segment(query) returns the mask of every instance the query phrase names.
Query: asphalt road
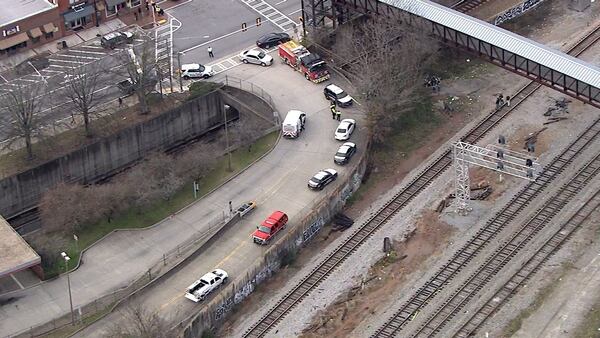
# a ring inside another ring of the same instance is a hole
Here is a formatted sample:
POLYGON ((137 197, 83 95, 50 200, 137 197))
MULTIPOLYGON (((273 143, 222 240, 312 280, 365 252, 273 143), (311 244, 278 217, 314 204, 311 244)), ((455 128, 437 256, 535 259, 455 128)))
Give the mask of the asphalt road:
MULTIPOLYGON (((274 20, 268 18, 256 10, 243 3, 243 0, 195 0, 167 11, 169 15, 182 22, 182 26, 174 33, 174 52, 182 51, 184 54, 181 59, 181 63, 198 63, 205 64, 213 61, 208 57, 207 48, 211 46, 217 59, 240 51, 255 44, 256 39, 267 33, 284 31, 281 27, 277 26, 274 20), (261 26, 255 26, 257 17, 261 17, 262 22, 261 26), (242 31, 242 23, 246 23, 247 31, 242 31)), ((299 0, 266 0, 265 2, 291 20, 298 22, 301 5, 299 0)), ((274 13, 268 17, 280 17, 274 13)), ((263 5, 258 8, 265 8, 269 5, 263 5)), ((291 29, 288 33, 292 33, 291 29)))
MULTIPOLYGON (((223 234, 220 241, 209 246, 202 254, 188 262, 173 275, 145 290, 136 299, 141 302, 144 308, 158 313, 173 324, 200 310, 204 303, 195 303, 183 297, 186 287, 202 275, 215 268, 222 268, 228 272, 232 283, 238 283, 237 279, 246 275, 248 267, 261 259, 269 246, 258 246, 251 241, 251 234, 257 225, 273 211, 282 210, 291 218, 284 232, 297 225, 297 221, 305 215, 324 193, 336 186, 349 175, 351 166, 338 166, 333 163, 333 155, 341 143, 332 137, 338 121, 332 121, 327 102, 322 95, 323 84, 316 85, 307 81, 299 74, 280 62, 276 62, 274 66, 267 68, 250 65, 242 65, 228 71, 227 75, 246 79, 259 86, 272 95, 277 109, 284 113, 291 109, 299 109, 307 112, 307 128, 298 140, 282 139, 273 151, 247 171, 221 188, 218 193, 196 204, 187 213, 205 213, 203 205, 226 202, 228 196, 235 196, 237 201, 254 200, 258 202, 258 208, 223 234), (309 178, 322 168, 335 168, 341 177, 321 192, 309 190, 306 185, 309 178)), ((122 325, 119 312, 108 316, 80 333, 77 337, 101 337, 115 325, 122 325)), ((360 129, 350 138, 359 145, 364 144, 364 132, 360 129)), ((343 109, 343 117, 352 117, 360 121, 362 115, 351 109, 343 109)))

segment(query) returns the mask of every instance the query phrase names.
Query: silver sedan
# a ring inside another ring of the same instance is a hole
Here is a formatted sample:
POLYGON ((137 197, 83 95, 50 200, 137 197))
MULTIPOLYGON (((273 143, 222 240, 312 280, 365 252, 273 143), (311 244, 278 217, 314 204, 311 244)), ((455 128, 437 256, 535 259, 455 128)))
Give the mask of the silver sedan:
POLYGON ((246 63, 258 64, 262 66, 270 66, 273 62, 273 58, 267 54, 263 51, 256 49, 250 49, 243 52, 239 54, 239 57, 242 62, 248 64, 246 63))

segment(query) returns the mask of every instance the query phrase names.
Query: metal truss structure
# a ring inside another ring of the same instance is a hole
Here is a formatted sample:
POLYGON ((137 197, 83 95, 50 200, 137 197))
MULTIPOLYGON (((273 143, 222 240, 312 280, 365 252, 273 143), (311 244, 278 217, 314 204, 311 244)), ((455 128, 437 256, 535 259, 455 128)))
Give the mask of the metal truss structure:
POLYGON ((385 15, 392 18, 408 22, 412 25, 420 26, 423 30, 428 31, 447 45, 459 48, 515 73, 528 78, 548 87, 552 88, 600 109, 600 89, 563 73, 557 69, 553 69, 504 49, 433 21, 406 12, 398 8, 381 2, 377 0, 303 0, 303 12, 307 17, 307 26, 312 28, 325 27, 326 18, 333 20, 333 27, 340 23, 345 22, 357 15, 385 15))
POLYGON ((155 50, 155 58, 159 73, 163 76, 168 75, 171 91, 173 90, 173 86, 172 82, 174 69, 173 68, 173 32, 181 26, 181 22, 171 16, 167 24, 157 27, 154 32, 155 50))
POLYGON ((456 142, 453 146, 453 164, 455 172, 455 201, 454 205, 458 213, 464 214, 470 211, 469 203, 471 190, 469 172, 469 166, 473 165, 497 171, 500 175, 505 174, 532 181, 538 177, 541 171, 541 167, 535 158, 530 157, 529 155, 513 151, 492 145, 489 145, 485 148, 463 142, 456 142))

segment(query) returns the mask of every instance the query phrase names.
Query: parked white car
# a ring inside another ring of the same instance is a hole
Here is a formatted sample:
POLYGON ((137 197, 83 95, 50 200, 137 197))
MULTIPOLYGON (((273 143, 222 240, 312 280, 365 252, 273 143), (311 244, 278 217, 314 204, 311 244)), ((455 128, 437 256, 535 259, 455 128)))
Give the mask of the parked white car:
POLYGON ((197 78, 202 78, 206 79, 214 75, 214 72, 211 66, 198 64, 185 64, 181 66, 181 75, 184 79, 197 78))
POLYGON ((241 52, 239 55, 240 60, 244 63, 248 64, 248 63, 260 65, 264 67, 271 65, 273 62, 273 57, 269 55, 263 51, 255 49, 252 49, 241 52))
POLYGON ((228 277, 227 273, 223 270, 219 269, 215 269, 215 270, 206 274, 199 279, 187 288, 186 292, 185 297, 195 302, 198 302, 205 299, 207 295, 211 293, 214 290, 222 285, 227 281, 228 277))
POLYGON ((235 210, 242 218, 244 216, 251 211, 256 207, 256 202, 252 201, 250 201, 243 204, 235 210))
POLYGON ((356 122, 354 119, 343 119, 340 123, 335 132, 335 139, 338 140, 348 140, 350 137, 355 128, 356 122))

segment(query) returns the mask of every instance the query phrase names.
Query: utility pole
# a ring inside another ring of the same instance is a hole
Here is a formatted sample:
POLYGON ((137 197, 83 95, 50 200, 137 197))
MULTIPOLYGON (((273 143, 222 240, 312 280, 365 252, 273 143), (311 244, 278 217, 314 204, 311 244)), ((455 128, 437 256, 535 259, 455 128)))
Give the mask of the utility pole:
POLYGON ((229 148, 229 141, 228 130, 227 115, 227 111, 229 106, 226 105, 224 108, 224 116, 225 130, 226 142, 226 146, 228 157, 228 171, 230 172, 232 171, 231 152, 229 148))
POLYGON ((72 325, 75 325, 74 316, 73 306, 71 289, 70 280, 70 274, 68 270, 68 263, 70 259, 70 258, 65 252, 61 252, 61 255, 65 261, 65 270, 67 277, 68 287, 69 297, 71 316, 71 321, 72 325))
POLYGON ((177 52, 178 72, 179 76, 179 81, 180 91, 183 92, 183 87, 181 69, 181 55, 183 55, 183 52, 179 51, 180 52, 177 52))

